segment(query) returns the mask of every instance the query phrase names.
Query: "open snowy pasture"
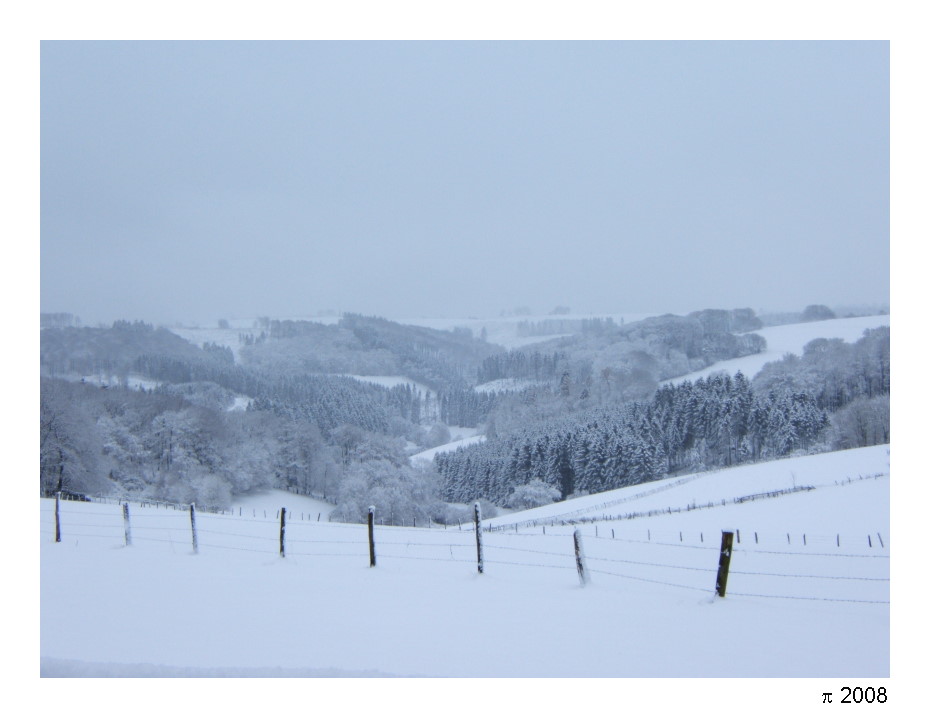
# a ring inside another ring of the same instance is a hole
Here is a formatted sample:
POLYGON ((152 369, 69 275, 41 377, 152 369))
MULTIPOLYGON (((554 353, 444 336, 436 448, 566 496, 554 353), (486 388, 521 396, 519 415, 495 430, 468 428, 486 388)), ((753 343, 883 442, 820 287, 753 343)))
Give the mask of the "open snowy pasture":
POLYGON ((767 346, 765 351, 760 353, 718 362, 701 370, 665 381, 663 384, 678 383, 686 380, 693 381, 718 373, 728 373, 732 375, 740 371, 748 378, 754 377, 767 363, 779 360, 789 353, 801 356, 805 345, 816 338, 840 339, 848 343, 853 343, 862 337, 863 331, 884 326, 890 326, 890 315, 869 316, 827 320, 769 327, 751 332, 765 338, 767 346))
MULTIPOLYGON (((566 502, 482 522, 483 572, 479 573, 474 525, 424 528, 374 526, 376 566, 371 568, 367 526, 326 522, 287 508, 284 557, 280 556, 279 516, 196 514, 197 553, 188 511, 130 504, 130 546, 120 505, 61 501, 61 543, 54 542, 54 500, 40 502, 42 675, 201 676, 688 677, 796 677, 887 676, 889 672, 889 562, 887 446, 702 474, 676 487, 622 504, 624 511, 667 503, 674 512, 642 518, 563 524, 566 502), (721 530, 738 530, 725 598, 715 597, 721 530), (732 504, 741 472, 746 472, 742 495, 780 488, 821 476, 816 489, 732 504), (574 529, 580 534, 586 582, 580 581, 574 550, 574 529), (727 496, 727 506, 675 512, 689 503, 713 502, 727 496)), ((661 486, 657 483, 620 490, 631 496, 661 486)))
MULTIPOLYGON (((738 521, 749 513, 754 502, 736 502, 739 499, 769 492, 794 490, 805 487, 834 487, 851 479, 879 475, 887 477, 890 466, 890 449, 887 445, 796 457, 680 476, 581 497, 508 515, 507 524, 595 519, 602 520, 617 516, 653 514, 670 510, 677 517, 691 505, 698 506, 712 503, 715 520, 738 521)), ((878 529, 888 526, 889 508, 887 497, 879 506, 844 500, 841 506, 832 501, 826 508, 813 499, 805 499, 812 508, 802 514, 806 521, 822 524, 836 519, 849 526, 851 516, 865 513, 866 523, 881 519, 878 529)), ((787 519, 797 528, 798 511, 773 511, 767 508, 762 515, 771 515, 781 527, 787 519)), ((492 520, 492 524, 499 524, 504 520, 492 520)), ((700 508, 699 514, 712 509, 700 508)))
POLYGON ((437 454, 447 452, 454 451, 459 448, 468 446, 485 440, 484 435, 478 434, 458 439, 448 443, 419 452, 410 456, 411 461, 431 463, 437 454))
POLYGON ((279 489, 270 489, 246 494, 233 495, 230 512, 235 516, 241 515, 247 518, 265 518, 269 515, 274 516, 281 507, 286 506, 292 515, 299 513, 301 520, 321 519, 326 521, 334 507, 332 504, 309 496, 293 493, 279 489))

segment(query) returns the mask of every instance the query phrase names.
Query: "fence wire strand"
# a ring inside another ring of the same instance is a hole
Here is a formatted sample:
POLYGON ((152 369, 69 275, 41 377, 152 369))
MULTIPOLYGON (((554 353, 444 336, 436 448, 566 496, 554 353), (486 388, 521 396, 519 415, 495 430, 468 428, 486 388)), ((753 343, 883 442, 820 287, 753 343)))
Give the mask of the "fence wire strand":
POLYGON ((686 585, 673 583, 659 580, 633 576, 616 573, 599 569, 589 569, 590 572, 595 573, 608 575, 635 580, 687 589, 706 593, 709 589, 686 585))
MULTIPOLYGON (((564 571, 576 567, 571 550, 555 551, 503 544, 493 539, 518 537, 558 540, 562 546, 571 533, 559 531, 566 526, 553 526, 557 530, 548 534, 532 530, 522 533, 485 529, 484 549, 492 555, 483 559, 486 565, 515 566, 564 571), (496 559, 497 551, 556 557, 565 564, 535 563, 496 559)), ((399 547, 448 551, 450 556, 403 555, 379 552, 378 559, 428 561, 474 564, 475 558, 455 558, 453 549, 474 550, 474 540, 463 542, 442 540, 434 542, 391 540, 404 536, 397 531, 429 532, 438 539, 451 538, 446 529, 457 527, 437 524, 432 527, 392 526, 374 524, 376 529, 389 540, 375 541, 376 546, 399 547)), ((66 531, 65 539, 98 538, 123 543, 122 524, 118 502, 113 511, 62 511, 62 524, 66 531), (112 529, 114 534, 79 533, 74 528, 112 529), (112 520, 106 522, 86 523, 80 520, 84 517, 101 516, 112 520)), ((129 525, 137 531, 134 542, 165 543, 184 547, 188 542, 178 538, 159 538, 143 535, 147 532, 177 531, 190 533, 185 521, 186 507, 147 505, 153 509, 164 508, 164 512, 147 511, 133 517, 129 525), (175 508, 181 515, 166 513, 175 508)), ((351 530, 358 536, 368 529, 365 523, 344 523, 295 518, 288 512, 292 526, 310 526, 310 532, 300 532, 301 538, 288 537, 285 546, 308 544, 322 546, 342 545, 357 547, 369 544, 364 538, 343 540, 305 538, 314 535, 313 523, 318 528, 351 530)), ((250 523, 278 526, 280 514, 276 519, 219 514, 203 511, 208 527, 198 526, 198 534, 234 537, 251 542, 262 541, 276 544, 280 539, 276 529, 271 536, 209 528, 214 519, 233 520, 244 526, 250 523)), ((835 559, 890 559, 888 552, 868 554, 814 551, 760 549, 749 541, 735 548, 736 555, 808 556, 835 559)), ((729 572, 735 575, 834 581, 852 581, 888 583, 891 578, 850 575, 827 575, 733 569, 729 572)), ((611 536, 585 535, 585 540, 597 540, 602 547, 619 542, 660 547, 683 548, 719 552, 715 545, 694 544, 617 536, 611 531, 611 536)), ((624 564, 674 570, 714 573, 717 567, 693 566, 589 555, 584 560, 588 563, 624 564)), ((888 600, 731 592, 726 595, 741 597, 889 605, 888 600)), ((629 575, 600 568, 587 568, 590 573, 707 593, 712 589, 651 578, 629 575)), ((365 554, 352 548, 344 553, 287 549, 285 556, 348 558, 361 559, 365 554)), ((272 555, 271 550, 200 542, 201 548, 272 555)), ((805 545, 834 543, 834 535, 802 534, 805 545)), ((55 532, 45 525, 54 509, 42 506, 43 521, 39 535, 50 536, 55 532)), ((462 525, 459 535, 463 537, 474 534, 474 526, 462 525)), ((672 535, 672 531, 652 533, 672 535)))
POLYGON ((658 567, 685 570, 711 572, 716 572, 717 568, 701 567, 694 567, 648 562, 644 562, 626 559, 617 559, 596 557, 586 556, 586 560, 591 561, 602 561, 614 563, 620 563, 658 567))
POLYGON ((890 601, 884 600, 851 599, 847 598, 832 598, 799 596, 773 595, 762 594, 746 593, 727 591, 727 596, 751 597, 796 600, 805 600, 835 602, 863 603, 868 604, 890 604, 890 601))

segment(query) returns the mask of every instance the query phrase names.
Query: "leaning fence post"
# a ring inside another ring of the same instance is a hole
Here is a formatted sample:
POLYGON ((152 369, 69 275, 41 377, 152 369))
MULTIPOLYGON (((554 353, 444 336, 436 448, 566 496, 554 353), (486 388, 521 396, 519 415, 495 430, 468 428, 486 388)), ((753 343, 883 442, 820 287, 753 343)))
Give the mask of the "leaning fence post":
POLYGON ((129 507, 128 503, 123 503, 122 509, 124 524, 125 546, 131 546, 131 535, 130 522, 129 507))
POLYGON ((61 542, 60 517, 60 501, 61 493, 60 491, 56 493, 55 504, 55 542, 61 542))
POLYGON ((729 568, 733 544, 733 532, 727 531, 722 531, 722 537, 720 554, 716 584, 716 594, 722 598, 725 596, 729 568))
POLYGON ((194 503, 190 503, 190 518, 192 534, 192 543, 193 553, 197 554, 199 550, 198 545, 198 541, 196 528, 195 515, 195 507, 194 503))
POLYGON ((374 515, 375 507, 371 505, 368 510, 368 531, 370 554, 370 567, 376 567, 376 560, 374 538, 374 515))
POLYGON ((280 513, 280 555, 282 558, 285 557, 285 509, 283 506, 280 513))
POLYGON ((478 572, 483 574, 483 552, 481 523, 481 511, 479 502, 475 502, 474 508, 476 539, 478 567, 478 572))
POLYGON ((573 535, 576 566, 582 587, 586 584, 587 580, 582 543, 579 529, 575 529, 573 535))

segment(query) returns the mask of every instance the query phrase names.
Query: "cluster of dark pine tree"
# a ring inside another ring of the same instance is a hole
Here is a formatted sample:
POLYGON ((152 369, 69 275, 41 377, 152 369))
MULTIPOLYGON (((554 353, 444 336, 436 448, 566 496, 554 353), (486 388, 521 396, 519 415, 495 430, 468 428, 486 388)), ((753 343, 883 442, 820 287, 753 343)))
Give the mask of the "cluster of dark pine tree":
POLYGON ((324 436, 329 437, 336 428, 343 425, 352 425, 367 431, 385 434, 391 433, 391 416, 399 416, 414 424, 418 423, 422 401, 422 395, 408 384, 388 388, 348 377, 313 375, 279 378, 264 385, 251 404, 254 410, 273 412, 279 416, 313 422, 319 427, 324 436))
POLYGON ((384 350, 396 357, 402 374, 441 391, 474 381, 476 367, 479 362, 500 348, 474 339, 469 331, 442 331, 400 324, 380 318, 346 313, 337 326, 350 330, 365 350, 384 350))
POLYGON ((478 368, 478 385, 503 378, 510 378, 531 379, 539 381, 547 381, 558 378, 564 370, 569 356, 563 352, 556 352, 543 354, 537 351, 529 353, 518 350, 512 350, 508 352, 494 355, 485 359, 478 368))
POLYGON ((611 317, 604 318, 584 318, 580 319, 556 318, 548 318, 535 321, 521 320, 517 325, 517 334, 524 337, 533 336, 545 336, 561 334, 590 333, 598 334, 613 330, 618 327, 611 317))
POLYGON ((349 377, 318 375, 274 376, 223 361, 217 361, 211 356, 191 360, 167 356, 143 355, 134 362, 133 370, 154 380, 180 384, 208 381, 234 392, 252 397, 254 410, 270 411, 287 418, 315 422, 326 437, 342 424, 355 425, 367 431, 385 433, 389 431, 391 416, 398 416, 414 424, 419 424, 425 398, 420 391, 407 384, 388 388, 349 377))
POLYGON ((45 328, 40 332, 40 367, 43 375, 75 374, 80 375, 104 374, 118 376, 131 372, 134 359, 143 354, 157 354, 194 359, 203 351, 168 330, 140 322, 131 322, 119 320, 108 328, 75 327, 45 328))
POLYGON ((517 487, 537 478, 559 490, 563 498, 580 493, 593 493, 646 482, 673 473, 729 465, 751 459, 785 456, 795 450, 810 448, 829 421, 809 395, 790 392, 757 394, 741 372, 732 377, 726 375, 660 388, 652 401, 631 403, 615 409, 603 409, 584 417, 572 416, 549 422, 436 457, 435 464, 444 481, 444 499, 457 503, 483 498, 500 506, 517 487))
POLYGON ((456 426, 474 427, 486 421, 490 413, 498 406, 500 399, 507 392, 477 392, 469 387, 460 387, 439 393, 440 420, 446 424, 456 426))
POLYGON ((157 381, 173 383, 212 382, 233 392, 250 396, 254 396, 260 393, 266 382, 259 373, 219 359, 207 352, 193 357, 161 354, 144 354, 135 358, 131 368, 133 372, 157 381))

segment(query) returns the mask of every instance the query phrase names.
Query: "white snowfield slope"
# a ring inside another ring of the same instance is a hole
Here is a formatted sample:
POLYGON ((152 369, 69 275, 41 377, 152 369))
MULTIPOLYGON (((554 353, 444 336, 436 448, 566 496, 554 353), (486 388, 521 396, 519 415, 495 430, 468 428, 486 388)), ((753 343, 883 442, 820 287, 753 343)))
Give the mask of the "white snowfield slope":
POLYGON ((475 435, 456 440, 412 455, 410 457, 411 462, 415 461, 424 462, 432 462, 436 454, 454 451, 459 448, 465 447, 485 440, 485 435, 476 434, 475 435))
POLYGON ((758 373, 766 363, 779 360, 789 353, 801 356, 803 347, 812 340, 820 338, 837 338, 852 343, 858 340, 866 329, 872 329, 883 326, 890 326, 890 315, 848 318, 770 327, 752 332, 765 338, 767 345, 766 352, 716 363, 707 368, 665 381, 663 384, 678 383, 687 380, 692 381, 721 372, 733 375, 739 370, 750 379, 758 373))
POLYGON ((299 513, 307 519, 316 518, 326 520, 334 508, 333 504, 311 497, 292 493, 277 489, 271 489, 252 493, 234 495, 231 504, 231 511, 234 516, 242 516, 246 518, 266 518, 270 513, 271 517, 284 506, 293 513, 299 513))
POLYGON ((370 568, 366 526, 302 520, 291 511, 285 526, 285 557, 280 556, 280 520, 198 514, 199 553, 194 553, 188 512, 130 506, 131 545, 126 546, 120 506, 62 501, 60 543, 54 542, 54 501, 41 501, 41 668, 43 676, 216 676, 713 677, 884 677, 889 675, 889 447, 883 446, 742 467, 677 481, 657 482, 504 517, 500 522, 537 521, 514 530, 483 530, 484 572, 478 573, 476 536, 472 528, 375 528, 377 566, 370 568), (714 597, 722 528, 737 531, 725 598, 714 597), (671 508, 672 514, 570 525, 552 517, 579 510, 577 517, 671 508), (804 485, 816 489, 734 504, 733 498, 804 485), (583 586, 577 574, 572 531, 580 530, 588 583, 583 586), (722 501, 727 505, 688 511, 687 505, 722 501))

